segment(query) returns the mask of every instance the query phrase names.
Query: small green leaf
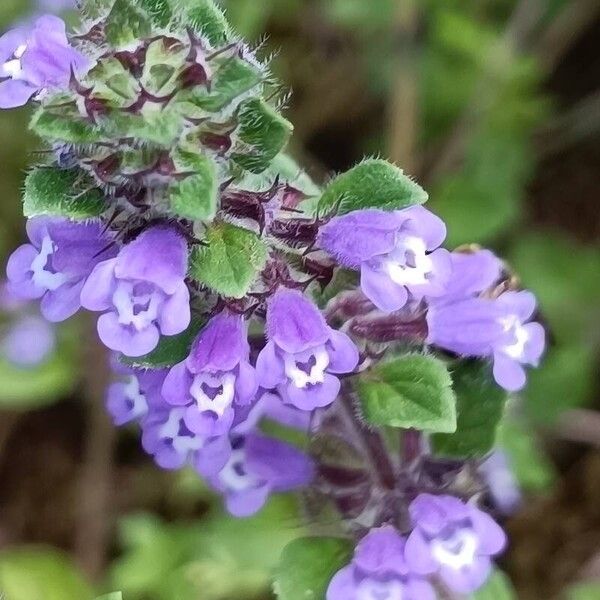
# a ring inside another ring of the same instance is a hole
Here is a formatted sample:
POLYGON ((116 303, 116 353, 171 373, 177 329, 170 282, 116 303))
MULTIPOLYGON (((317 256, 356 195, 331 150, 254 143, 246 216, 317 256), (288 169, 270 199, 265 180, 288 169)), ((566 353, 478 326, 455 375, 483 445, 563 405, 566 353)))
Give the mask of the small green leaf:
POLYGON ((231 30, 228 22, 222 10, 211 0, 178 0, 179 6, 185 10, 185 17, 184 22, 189 24, 195 31, 206 37, 213 46, 218 46, 226 43, 231 36, 231 30))
POLYGON ((67 557, 63 554, 51 548, 39 547, 22 547, 22 548, 6 551, 0 555, 0 590, 7 600, 91 600, 93 596, 91 588, 67 557))
POLYGON ((102 131, 94 125, 88 122, 83 120, 81 116, 68 108, 61 112, 56 112, 58 109, 54 106, 51 113, 50 107, 41 106, 33 115, 30 125, 30 129, 42 138, 46 138, 52 141, 60 141, 77 144, 84 143, 94 143, 100 141, 104 138, 102 131))
POLYGON ((195 173, 171 184, 169 193, 171 206, 171 210, 180 217, 193 220, 209 220, 213 218, 216 212, 218 196, 218 176, 215 162, 208 156, 186 151, 179 149, 175 156, 175 163, 179 168, 195 173))
POLYGON ((241 298, 246 294, 258 273, 264 266, 267 256, 267 249, 264 243, 255 233, 227 223, 220 223, 208 228, 205 241, 206 245, 195 248, 191 258, 190 276, 226 297, 241 298))
POLYGON ((336 538, 314 538, 301 538, 290 543, 283 551, 279 565, 276 570, 275 575, 274 589, 279 600, 324 600, 330 582, 334 575, 342 568, 350 562, 353 550, 352 545, 349 541, 336 538))
POLYGON ((261 82, 263 76, 258 67, 237 57, 227 58, 216 69, 210 91, 205 88, 196 88, 190 93, 189 102, 209 112, 217 112, 221 110, 238 97, 252 89, 261 82))
POLYGON ((396 357, 388 362, 382 363, 374 367, 358 379, 357 388, 365 419, 373 425, 412 428, 434 432, 454 432, 456 428, 456 400, 451 387, 452 381, 445 364, 436 358, 418 354, 410 354, 396 357))
POLYGON ((175 144, 179 137, 182 126, 180 115, 173 110, 163 109, 164 110, 142 114, 137 114, 118 112, 107 115, 102 122, 103 130, 108 138, 122 137, 126 138, 130 137, 135 138, 139 141, 147 142, 169 148, 175 144))
POLYGON ((457 428, 455 433, 449 434, 437 434, 432 437, 433 448, 437 454, 459 458, 468 458, 486 455, 493 447, 496 439, 498 426, 502 418, 507 397, 507 393, 494 382, 490 367, 486 363, 473 361, 459 364, 451 373, 457 401, 457 428))
POLYGON ((468 600, 517 600, 517 596, 515 590, 506 574, 496 568, 490 576, 484 586, 470 596, 468 600))
POLYGON ((168 0, 137 0, 139 5, 150 17, 153 23, 159 27, 168 27, 173 15, 170 5, 168 0))
POLYGON ((396 166, 384 160, 376 159, 368 159, 347 172, 336 177, 326 188, 319 202, 319 211, 324 214, 337 208, 337 214, 345 214, 359 209, 374 208, 391 211, 426 202, 429 195, 415 182, 406 175, 396 166))
POLYGON ((236 147, 236 151, 232 155, 232 159, 244 168, 254 173, 259 173, 265 170, 279 153, 286 145, 293 130, 293 126, 267 103, 260 99, 256 98, 246 101, 240 106, 238 116, 239 122, 238 137, 242 143, 236 147))
POLYGON ((159 96, 165 96, 174 91, 177 83, 177 78, 185 64, 188 50, 184 44, 173 44, 173 40, 168 40, 163 37, 149 44, 146 53, 145 62, 141 82, 145 90, 149 91, 153 94, 159 96))
POLYGON ((24 202, 23 210, 26 217, 32 217, 42 215, 57 215, 77 219, 85 219, 98 216, 105 210, 106 204, 101 192, 86 174, 76 169, 65 170, 54 167, 40 167, 29 173, 25 181, 24 202))
POLYGON ((140 6, 136 6, 135 0, 115 0, 112 8, 106 19, 105 26, 105 34, 108 42, 117 47, 125 46, 137 40, 149 37, 152 32, 151 20, 149 16, 140 6))
POLYGON ((125 364, 139 368, 156 369, 160 369, 170 367, 183 361, 188 355, 193 341, 202 327, 202 321, 195 321, 183 332, 173 336, 165 336, 161 337, 158 346, 150 353, 144 356, 135 358, 129 357, 122 355, 119 360, 125 364))

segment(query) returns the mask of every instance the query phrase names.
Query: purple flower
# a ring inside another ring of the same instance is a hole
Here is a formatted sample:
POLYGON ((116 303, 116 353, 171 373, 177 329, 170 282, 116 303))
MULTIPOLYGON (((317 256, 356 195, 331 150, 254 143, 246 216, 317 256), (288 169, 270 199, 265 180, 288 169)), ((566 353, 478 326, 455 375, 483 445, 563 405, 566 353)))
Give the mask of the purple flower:
POLYGON ((18 367, 29 368, 37 366, 45 362, 55 348, 56 342, 56 334, 53 326, 40 316, 30 315, 25 315, 10 325, 4 334, 0 343, 2 354, 9 362, 18 367))
POLYGON ((509 457, 505 451, 501 449, 497 449, 492 452, 480 466, 479 470, 488 488, 491 499, 495 507, 504 515, 510 515, 515 513, 521 505, 522 500, 522 496, 519 484, 512 468, 509 457))
POLYGON ((65 24, 60 18, 47 14, 37 19, 32 26, 22 26, 7 32, 0 39, 0 108, 11 108, 23 105, 36 93, 49 88, 67 88, 72 72, 81 73, 89 68, 89 60, 69 45, 65 24))
POLYGON ((153 456, 157 464, 166 470, 179 469, 189 465, 195 468, 198 473, 204 476, 215 475, 224 468, 231 455, 231 444, 228 436, 224 436, 208 439, 189 430, 185 423, 185 408, 173 408, 166 406, 161 408, 151 406, 147 417, 142 421, 142 444, 146 452, 153 456))
POLYGON ((171 369, 166 378, 162 388, 162 396, 171 405, 185 407, 185 422, 187 427, 196 434, 209 438, 228 433, 234 421, 236 407, 250 405, 254 399, 258 388, 255 371, 249 362, 249 348, 243 316, 222 312, 210 320, 195 340, 188 358, 171 369))
POLYGON ((277 389, 284 402, 306 411, 331 404, 339 393, 340 383, 335 374, 352 372, 358 364, 359 356, 356 347, 347 335, 329 327, 317 307, 297 291, 279 289, 271 300, 268 310, 267 319, 268 342, 258 357, 256 367, 260 386, 266 389, 277 389))
POLYGON ((373 209, 360 210, 332 219, 322 230, 320 237, 320 246, 337 259, 342 266, 361 271, 361 288, 365 295, 382 311, 391 312, 401 309, 411 300, 420 300, 426 296, 438 296, 443 294, 451 272, 449 252, 438 248, 446 237, 446 227, 440 219, 421 206, 413 206, 399 211, 389 212, 373 209))
POLYGON ((543 326, 536 322, 529 322, 536 310, 536 300, 534 295, 526 290, 520 292, 506 292, 497 298, 494 302, 504 313, 501 321, 503 332, 499 339, 495 342, 493 350, 493 372, 496 382, 508 391, 518 391, 526 385, 526 373, 523 365, 537 367, 545 348, 545 332, 543 326))
POLYGON ((165 404, 161 396, 161 387, 167 373, 166 369, 156 370, 147 370, 117 365, 115 371, 122 376, 122 380, 112 383, 107 390, 106 406, 116 426, 121 426, 134 421, 139 421, 147 415, 151 407, 160 407, 165 404))
POLYGON ((535 296, 528 291, 506 292, 495 298, 488 294, 484 296, 478 295, 489 290, 500 278, 502 267, 500 262, 490 251, 480 251, 472 254, 452 253, 453 276, 446 295, 430 300, 427 315, 429 343, 464 356, 494 358, 494 376, 499 385, 510 391, 518 391, 526 384, 526 376, 523 365, 537 366, 544 351, 545 341, 544 329, 539 323, 529 322, 536 309, 535 296))
POLYGON ((245 436, 234 436, 232 442, 232 452, 226 465, 218 474, 208 478, 209 483, 225 496, 226 506, 229 512, 236 517, 248 517, 259 511, 272 493, 286 492, 309 484, 314 476, 314 469, 311 460, 299 450, 281 441, 256 434, 250 434, 245 436))
POLYGON ((501 552, 506 545, 506 536, 502 529, 491 517, 474 506, 467 504, 452 496, 436 496, 428 494, 421 494, 411 503, 409 510, 414 528, 406 543, 405 555, 408 565, 413 572, 423 575, 437 573, 448 587, 455 592, 465 594, 475 591, 485 583, 492 569, 491 557, 501 552))
POLYGON ((187 272, 188 253, 187 244, 181 235, 169 227, 156 226, 145 231, 122 249, 117 257, 98 264, 88 278, 81 294, 81 304, 89 310, 105 312, 98 319, 98 333, 103 343, 109 348, 133 357, 141 356, 150 352, 157 346, 161 334, 169 336, 185 331, 190 322, 189 292, 184 280, 187 272))
POLYGON ((357 545, 352 562, 337 573, 333 578, 327 591, 326 600, 435 600, 436 595, 432 587, 428 582, 412 573, 405 559, 405 539, 391 526, 385 526, 371 531, 357 545))
POLYGON ((23 245, 14 252, 9 259, 7 269, 10 291, 20 298, 29 299, 41 298, 41 311, 45 318, 54 322, 62 321, 73 315, 81 307, 80 296, 85 280, 97 263, 113 255, 113 250, 106 247, 111 243, 102 233, 101 225, 97 222, 77 223, 62 219, 55 219, 44 217, 31 218, 27 223, 27 232, 31 243, 23 245))

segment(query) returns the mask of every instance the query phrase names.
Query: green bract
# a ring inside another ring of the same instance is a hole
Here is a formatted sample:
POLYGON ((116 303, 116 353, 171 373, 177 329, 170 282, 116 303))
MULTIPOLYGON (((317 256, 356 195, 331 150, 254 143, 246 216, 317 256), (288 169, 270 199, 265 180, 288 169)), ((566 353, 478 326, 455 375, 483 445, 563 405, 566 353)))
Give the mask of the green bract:
POLYGON ((215 225, 208 229, 204 246, 197 247, 192 254, 190 274, 193 278, 226 297, 241 298, 246 294, 258 273, 264 266, 267 256, 267 249, 263 241, 253 232, 225 223, 215 225))
POLYGON ((433 446, 436 453, 457 458, 470 458, 487 454, 494 446, 498 425, 503 415, 507 393, 494 382, 488 365, 474 361, 458 365, 452 372, 454 391, 456 395, 458 419, 456 432, 451 434, 437 434, 433 436, 433 446))
POLYGON ((282 600, 320 600, 325 597, 325 593, 334 574, 350 562, 353 550, 351 541, 337 538, 301 538, 290 543, 283 551, 279 565, 276 570, 274 588, 278 598, 282 600))
POLYGON ((100 192, 86 174, 76 169, 64 170, 51 167, 36 168, 26 177, 23 200, 24 204, 23 211, 26 217, 32 217, 44 215, 62 216, 74 219, 84 219, 97 216, 105 210, 106 204, 100 192))
POLYGON ((452 388, 451 378, 444 363, 433 357, 416 354, 410 354, 396 357, 387 362, 377 365, 358 379, 357 387, 364 416, 371 425, 410 428, 434 432, 454 432, 456 428, 456 401, 452 388))
POLYGON ((325 189, 318 206, 321 215, 335 210, 337 214, 343 214, 357 210, 369 208, 376 208, 390 211, 405 208, 412 205, 425 203, 428 198, 428 194, 399 168, 385 160, 375 159, 368 159, 347 172, 335 178, 325 189))

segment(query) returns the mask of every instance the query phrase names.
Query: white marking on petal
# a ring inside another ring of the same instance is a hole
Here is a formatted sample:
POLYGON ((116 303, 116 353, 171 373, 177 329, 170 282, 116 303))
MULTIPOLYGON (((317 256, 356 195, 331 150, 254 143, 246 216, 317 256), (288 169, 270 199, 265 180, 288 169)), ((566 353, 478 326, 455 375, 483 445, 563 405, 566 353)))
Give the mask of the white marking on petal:
POLYGON ((12 59, 4 63, 0 68, 0 76, 8 77, 14 79, 20 79, 22 72, 22 68, 21 59, 27 49, 27 44, 21 44, 15 51, 12 59))
POLYGON ((196 401, 198 408, 203 411, 211 411, 222 417, 226 410, 232 405, 235 394, 235 388, 236 376, 231 372, 227 372, 220 376, 213 375, 209 373, 202 373, 195 376, 190 391, 191 394, 196 401), (220 390, 211 398, 205 391, 206 387, 216 390, 220 390))
POLYGON ((427 275, 433 271, 433 263, 430 257, 426 253, 426 246, 424 241, 420 238, 412 236, 401 236, 397 242, 394 250, 383 259, 383 266, 392 281, 400 285, 419 285, 428 283, 427 275))
POLYGON ((30 267, 33 274, 32 279, 33 283, 40 288, 49 291, 54 291, 69 281, 69 277, 62 273, 56 273, 46 270, 49 257, 58 249, 48 234, 43 239, 41 248, 37 256, 32 262, 30 267))
POLYGON ((519 318, 515 315, 510 316, 501 320, 503 326, 506 333, 509 333, 514 336, 515 342, 501 347, 500 349, 503 353, 516 360, 520 360, 524 358, 525 350, 530 337, 519 318))
POLYGON ((148 411, 148 407, 145 394, 141 392, 138 378, 134 375, 132 375, 124 386, 124 392, 125 396, 133 405, 130 413, 133 418, 138 418, 144 416, 148 411))
POLYGON ((246 451, 242 448, 233 451, 228 462, 219 475, 219 479, 224 486, 230 491, 235 492, 241 492, 258 487, 261 483, 260 479, 246 470, 246 451))
POLYGON ((285 353, 283 354, 286 375, 293 383, 295 387, 303 388, 310 384, 314 385, 324 383, 325 371, 330 362, 330 357, 325 346, 323 345, 314 350, 309 350, 305 352, 294 354, 285 353), (309 371, 305 371, 308 365, 309 371))
POLYGON ((403 600, 405 597, 402 582, 397 579, 386 581, 379 581, 369 578, 360 582, 356 589, 356 600, 403 600))
POLYGON ((435 538, 431 543, 431 549, 432 555, 436 561, 440 564, 457 570, 463 567, 472 565, 474 562, 479 543, 476 534, 470 529, 462 528, 464 529, 458 529, 449 537, 445 539, 435 538))
POLYGON ((112 298, 113 304, 117 310, 119 323, 123 325, 133 325, 138 332, 150 326, 157 319, 160 306, 161 306, 163 299, 160 293, 156 291, 143 294, 135 294, 135 284, 132 282, 120 281, 117 286, 112 298))
POLYGON ((171 439, 173 448, 179 455, 187 458, 190 453, 199 450, 203 447, 203 442, 202 438, 196 435, 179 435, 183 425, 185 431, 188 431, 183 422, 185 409, 172 409, 168 419, 159 430, 159 436, 163 439, 171 439))

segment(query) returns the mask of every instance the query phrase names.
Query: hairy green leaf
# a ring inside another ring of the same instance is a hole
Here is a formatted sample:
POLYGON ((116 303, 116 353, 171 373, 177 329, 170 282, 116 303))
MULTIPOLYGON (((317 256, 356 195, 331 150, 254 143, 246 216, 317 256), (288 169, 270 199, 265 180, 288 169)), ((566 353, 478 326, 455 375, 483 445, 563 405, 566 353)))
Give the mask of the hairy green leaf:
POLYGON ((54 215, 67 217, 73 219, 85 219, 98 216, 106 209, 106 204, 101 192, 86 174, 76 169, 61 169, 54 167, 40 167, 30 172, 26 178, 23 201, 24 205, 23 210, 26 217, 32 217, 42 215, 54 215))
POLYGON ((217 208, 218 194, 218 176, 215 162, 208 156, 179 150, 175 157, 175 161, 178 166, 183 165, 184 170, 190 170, 193 174, 179 181, 172 183, 169 190, 171 210, 180 217, 193 220, 209 220, 214 216, 217 208))
POLYGON ((437 434, 432 437, 433 448, 437 454, 459 458, 468 458, 485 455, 493 448, 499 423, 502 418, 507 397, 507 393, 495 383, 489 365, 482 362, 471 361, 459 364, 451 371, 457 403, 457 430, 450 434, 437 434))
POLYGON ((209 112, 218 112, 227 106, 236 98, 249 91, 260 83, 264 77, 258 67, 237 57, 225 58, 216 69, 211 85, 210 90, 203 88, 196 88, 190 93, 189 102, 209 112))
POLYGON ((226 43, 231 36, 231 30, 223 12, 213 0, 175 0, 177 4, 184 12, 185 18, 184 22, 189 24, 195 31, 206 37, 213 46, 218 46, 226 43))
POLYGON ((329 583, 336 572, 349 563, 352 555, 352 544, 347 540, 335 538, 313 537, 311 538, 301 538, 290 543, 283 551, 280 562, 275 573, 274 589, 279 600, 324 600, 329 583))
POLYGON ((227 223, 219 223, 208 228, 205 240, 206 245, 195 248, 191 258, 190 274, 193 278, 226 297, 241 298, 246 294, 258 273, 264 266, 267 256, 267 249, 264 243, 255 233, 227 223))
POLYGON ((417 354, 408 354, 377 365, 357 379, 357 388, 364 416, 371 425, 413 428, 433 432, 455 432, 457 423, 456 410, 456 400, 451 386, 452 382, 445 363, 433 357, 417 354))
POLYGON ((152 32, 152 24, 149 14, 134 0, 115 0, 114 4, 105 21, 105 32, 108 42, 117 47, 125 46, 137 40, 149 37, 152 32))
POLYGON ((265 170, 286 145, 293 130, 293 126, 267 103, 260 99, 255 98, 244 102, 239 108, 238 118, 239 122, 238 137, 241 142, 236 148, 231 158, 244 168, 254 173, 259 173, 265 170))
POLYGON ((428 198, 427 193, 398 167, 384 160, 376 159, 368 159, 347 172, 340 175, 328 184, 319 202, 319 210, 323 215, 335 209, 338 214, 345 214, 357 210, 369 208, 375 208, 390 211, 405 208, 412 205, 425 203, 428 198))

